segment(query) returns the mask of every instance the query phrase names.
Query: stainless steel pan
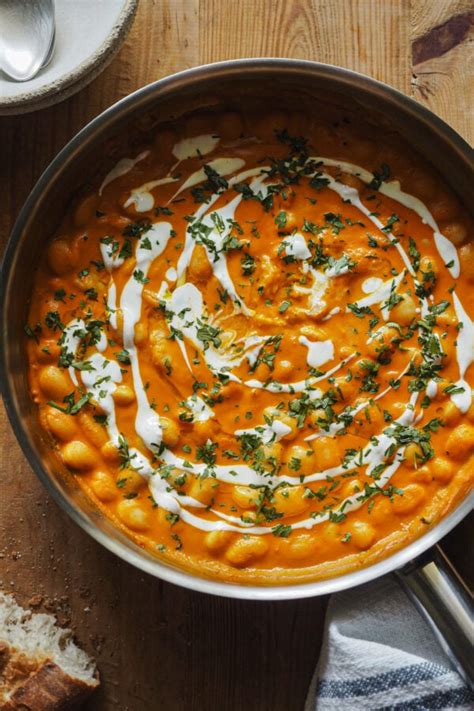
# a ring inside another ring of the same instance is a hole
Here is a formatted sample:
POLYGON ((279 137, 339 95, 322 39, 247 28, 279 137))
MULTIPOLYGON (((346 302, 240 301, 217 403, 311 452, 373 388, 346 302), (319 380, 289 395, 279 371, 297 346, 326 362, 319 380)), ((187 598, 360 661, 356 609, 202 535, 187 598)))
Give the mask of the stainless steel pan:
POLYGON ((425 108, 388 86, 351 71, 327 65, 287 59, 251 59, 226 62, 192 69, 153 83, 120 101, 88 124, 58 155, 44 173, 30 195, 14 227, 4 259, 2 284, 3 336, 1 351, 1 371, 5 402, 13 428, 23 450, 35 472, 56 501, 90 535, 121 558, 141 569, 165 580, 197 591, 244 599, 279 600, 322 595, 355 586, 394 571, 432 626, 455 665, 466 678, 473 678, 468 594, 434 545, 470 511, 471 503, 466 497, 447 518, 420 538, 376 564, 335 578, 303 584, 264 587, 229 584, 199 577, 175 568, 151 556, 127 538, 93 507, 67 472, 61 471, 52 456, 48 439, 39 427, 27 385, 23 330, 27 315, 31 276, 45 242, 55 229, 74 193, 99 170, 112 146, 119 144, 122 138, 147 129, 152 116, 169 119, 196 106, 237 106, 243 101, 266 105, 301 107, 316 110, 319 102, 327 99, 372 115, 389 129, 395 129, 441 172, 465 205, 472 204, 471 190, 473 162, 470 148, 453 130, 425 108))

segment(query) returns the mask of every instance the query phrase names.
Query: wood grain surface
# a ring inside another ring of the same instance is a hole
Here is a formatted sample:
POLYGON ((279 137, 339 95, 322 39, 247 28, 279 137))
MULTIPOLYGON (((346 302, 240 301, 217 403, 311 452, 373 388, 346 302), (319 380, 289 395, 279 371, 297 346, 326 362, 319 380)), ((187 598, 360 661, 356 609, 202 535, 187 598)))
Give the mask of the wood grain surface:
MULTIPOLYGON (((90 711, 173 711, 186 708, 190 711, 300 711, 320 648, 326 599, 278 603, 258 603, 223 600, 182 590, 144 575, 112 556, 87 536, 50 500, 26 463, 4 415, 1 424, 2 457, 0 475, 0 589, 14 591, 20 601, 56 611, 61 622, 72 622, 81 644, 97 657, 104 685, 85 707, 90 711)), ((26 196, 51 158, 84 124, 115 101, 147 83, 178 70, 208 62, 246 56, 278 56, 304 58, 342 65, 368 74, 394 86, 430 107, 470 141, 474 130, 468 102, 473 89, 472 46, 472 3, 468 0, 312 0, 141 0, 134 26, 122 50, 102 75, 77 95, 56 106, 34 114, 0 119, 0 235, 3 245, 26 196)), ((465 523, 447 539, 448 551, 465 573, 469 565, 469 549, 461 543, 469 525, 465 523)))

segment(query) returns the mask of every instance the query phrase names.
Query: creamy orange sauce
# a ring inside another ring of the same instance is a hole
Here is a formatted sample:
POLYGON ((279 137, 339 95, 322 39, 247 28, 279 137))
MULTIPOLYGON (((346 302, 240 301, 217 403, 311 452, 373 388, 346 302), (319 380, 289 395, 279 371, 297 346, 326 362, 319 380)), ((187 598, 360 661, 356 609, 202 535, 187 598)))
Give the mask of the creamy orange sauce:
POLYGON ((31 389, 44 428, 52 435, 55 451, 100 509, 142 546, 180 566, 211 577, 267 584, 319 578, 371 563, 423 533, 449 511, 468 491, 474 463, 474 408, 472 400, 474 345, 473 308, 468 294, 474 282, 474 251, 471 220, 437 175, 397 139, 365 135, 344 122, 331 126, 310 122, 304 115, 226 114, 193 118, 157 132, 152 144, 121 160, 67 216, 47 250, 36 275, 27 330, 31 389))

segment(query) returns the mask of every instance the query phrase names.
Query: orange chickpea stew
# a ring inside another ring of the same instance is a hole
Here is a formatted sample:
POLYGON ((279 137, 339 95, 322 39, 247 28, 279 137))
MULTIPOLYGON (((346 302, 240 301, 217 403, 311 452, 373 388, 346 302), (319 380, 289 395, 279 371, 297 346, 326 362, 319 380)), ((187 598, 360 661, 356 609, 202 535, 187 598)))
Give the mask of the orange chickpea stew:
POLYGON ((243 113, 187 118, 157 129, 149 144, 136 147, 67 213, 37 270, 26 331, 32 396, 56 454, 100 510, 140 546, 177 566, 211 578, 265 585, 306 581, 350 571, 381 559, 431 528, 467 494, 474 466, 474 328, 473 324, 474 252, 472 220, 435 171, 395 136, 363 135, 349 124, 323 125, 300 115, 243 113))

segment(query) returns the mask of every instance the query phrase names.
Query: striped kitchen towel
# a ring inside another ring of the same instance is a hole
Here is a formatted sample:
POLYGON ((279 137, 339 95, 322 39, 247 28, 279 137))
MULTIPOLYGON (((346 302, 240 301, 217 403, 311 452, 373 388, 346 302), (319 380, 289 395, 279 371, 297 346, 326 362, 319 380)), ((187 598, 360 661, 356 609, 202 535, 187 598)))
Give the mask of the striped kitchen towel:
POLYGON ((393 578, 387 576, 374 582, 332 596, 328 606, 325 635, 319 661, 309 690, 305 711, 417 711, 474 709, 474 696, 450 665, 428 626, 393 578))

